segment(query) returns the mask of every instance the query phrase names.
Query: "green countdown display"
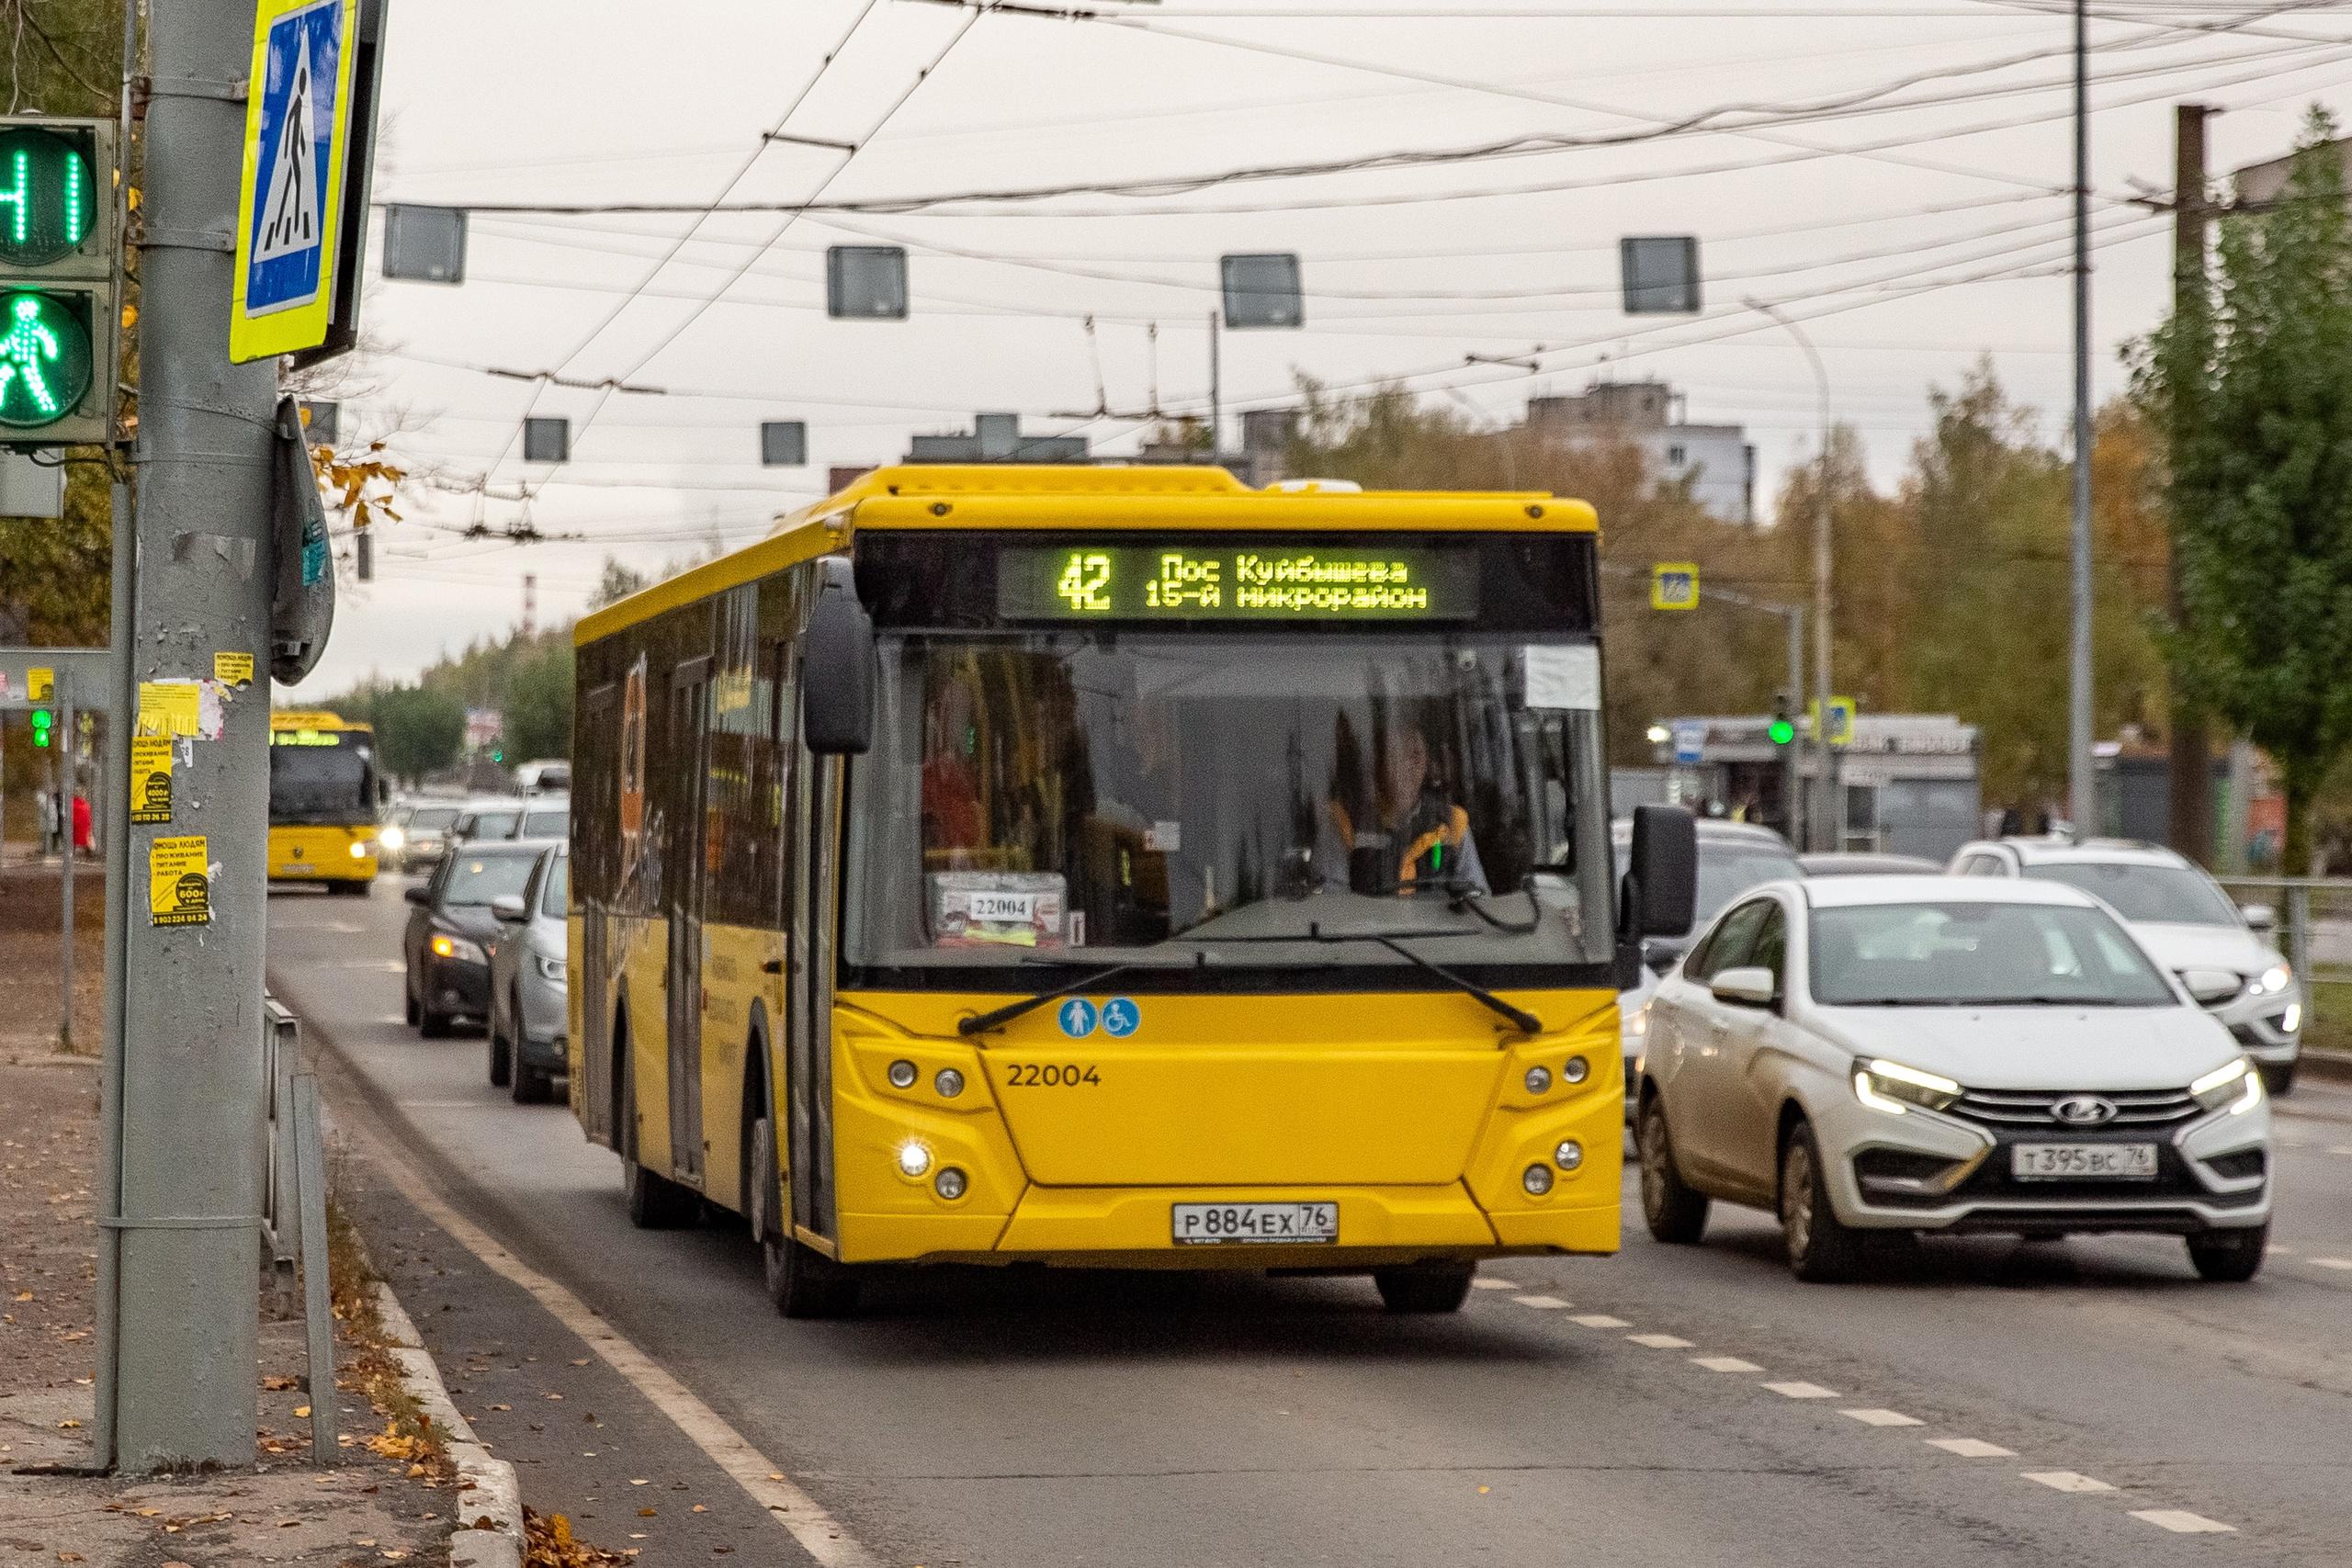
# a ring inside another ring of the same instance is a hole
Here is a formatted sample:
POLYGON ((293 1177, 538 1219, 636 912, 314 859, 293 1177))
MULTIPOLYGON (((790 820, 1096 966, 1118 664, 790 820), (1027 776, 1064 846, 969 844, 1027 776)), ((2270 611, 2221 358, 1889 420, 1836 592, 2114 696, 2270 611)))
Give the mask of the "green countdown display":
POLYGON ((32 127, 14 126, 0 130, 0 262, 17 265, 40 265, 70 254, 87 238, 97 217, 99 197, 88 152, 67 136, 32 127))
POLYGON ((58 296, 37 290, 17 290, 0 294, 0 426, 30 430, 50 424, 75 412, 91 384, 94 359, 89 323, 58 296))
POLYGON ((1477 615, 1477 558, 1470 549, 1424 547, 1330 546, 1311 542, 1138 544, 1122 541, 1003 548, 998 565, 998 614, 1012 620, 1460 621, 1477 615))

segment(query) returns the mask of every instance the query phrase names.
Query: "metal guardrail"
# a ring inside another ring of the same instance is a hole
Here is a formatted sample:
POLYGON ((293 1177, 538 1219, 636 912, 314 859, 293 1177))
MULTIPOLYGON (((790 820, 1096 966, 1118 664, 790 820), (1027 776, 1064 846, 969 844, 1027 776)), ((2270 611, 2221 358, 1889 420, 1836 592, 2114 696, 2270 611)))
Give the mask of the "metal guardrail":
POLYGON ((316 1076, 300 1071, 300 1026, 295 1015, 273 998, 265 998, 262 1041, 268 1093, 261 1239, 282 1314, 291 1312, 289 1300, 299 1264, 306 1326, 312 1463, 336 1463, 338 1450, 333 1327, 325 1212, 326 1198, 321 1104, 316 1076))

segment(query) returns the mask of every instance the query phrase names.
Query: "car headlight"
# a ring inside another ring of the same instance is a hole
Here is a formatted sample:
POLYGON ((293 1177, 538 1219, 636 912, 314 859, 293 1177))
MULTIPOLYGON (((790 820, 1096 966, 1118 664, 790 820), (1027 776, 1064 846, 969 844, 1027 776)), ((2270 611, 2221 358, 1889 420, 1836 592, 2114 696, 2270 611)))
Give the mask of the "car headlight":
POLYGON ((2263 1093, 2260 1075, 2253 1070, 2247 1058, 2241 1056, 2191 1082, 2188 1092, 2210 1111, 2226 1109, 2233 1114, 2241 1113, 2259 1103, 2263 1093))
POLYGON ((2283 962, 2273 965, 2248 982, 2247 989, 2248 995, 2260 996, 2275 995, 2286 990, 2293 981, 2293 974, 2290 966, 2283 962))
POLYGON ((538 973, 543 979, 555 984, 561 984, 565 981, 567 970, 565 957, 534 954, 534 960, 538 973))
POLYGON ((1869 1108, 1900 1115, 1912 1107, 1941 1111, 1957 1100, 1962 1090, 1958 1081, 1883 1059, 1871 1059, 1856 1064, 1851 1080, 1858 1099, 1869 1108))
POLYGON ((406 842, 405 831, 396 824, 384 828, 379 835, 379 840, 386 849, 397 850, 406 842))
POLYGON ((489 961, 483 948, 479 944, 465 938, 443 933, 433 935, 429 947, 435 955, 447 959, 484 964, 489 961))
POLYGON ((1639 1007, 1623 1014, 1622 1032, 1624 1038, 1638 1040, 1645 1037, 1650 1003, 1645 1002, 1639 1007))

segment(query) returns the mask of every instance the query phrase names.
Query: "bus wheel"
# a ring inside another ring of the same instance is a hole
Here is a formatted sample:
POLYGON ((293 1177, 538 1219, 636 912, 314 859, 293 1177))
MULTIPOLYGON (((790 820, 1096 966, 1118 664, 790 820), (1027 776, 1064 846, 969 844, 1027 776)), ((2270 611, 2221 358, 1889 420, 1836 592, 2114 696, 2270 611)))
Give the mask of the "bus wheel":
POLYGON ((774 1213, 781 1192, 778 1157, 771 1118, 762 1117, 754 1124, 752 1136, 754 1178, 751 1222, 761 1247, 764 1281, 770 1298, 781 1314, 795 1320, 842 1316, 855 1310, 862 1283, 854 1269, 828 1258, 786 1233, 783 1216, 774 1213))
POLYGON ((636 1104, 633 1074, 624 1077, 623 1113, 623 1179, 627 1208, 631 1224, 640 1229, 675 1228, 691 1223, 697 1213, 699 1195, 640 1164, 637 1156, 636 1104))
POLYGON ((1470 1292, 1476 1270, 1475 1263, 1423 1265, 1416 1268, 1374 1270, 1374 1280, 1386 1310, 1393 1314, 1448 1314, 1461 1309, 1470 1292))

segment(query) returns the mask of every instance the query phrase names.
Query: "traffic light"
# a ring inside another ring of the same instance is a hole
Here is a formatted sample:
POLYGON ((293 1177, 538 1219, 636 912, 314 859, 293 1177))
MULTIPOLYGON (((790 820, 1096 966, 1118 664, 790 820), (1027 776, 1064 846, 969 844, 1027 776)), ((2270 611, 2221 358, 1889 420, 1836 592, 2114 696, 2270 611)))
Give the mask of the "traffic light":
POLYGON ((38 708, 30 712, 33 744, 38 749, 48 749, 52 743, 51 738, 54 716, 51 710, 38 708))
POLYGON ((1795 739, 1796 728, 1793 720, 1794 700, 1790 694, 1783 692, 1775 694, 1773 715, 1768 728, 1768 736, 1776 748, 1789 747, 1795 739))
POLYGON ((110 119, 0 116, 0 446, 49 446, 112 441, 117 356, 120 331, 115 281, 119 243, 115 124, 110 119))

